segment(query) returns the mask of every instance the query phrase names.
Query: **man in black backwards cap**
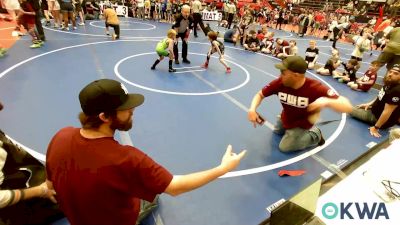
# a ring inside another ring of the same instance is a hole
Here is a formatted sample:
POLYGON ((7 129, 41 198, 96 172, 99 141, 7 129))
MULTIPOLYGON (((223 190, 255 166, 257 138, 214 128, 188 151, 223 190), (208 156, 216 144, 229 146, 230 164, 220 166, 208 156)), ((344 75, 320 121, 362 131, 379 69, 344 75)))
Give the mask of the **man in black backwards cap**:
POLYGON ((388 72, 384 78, 384 85, 381 89, 377 97, 371 101, 354 107, 350 115, 360 120, 372 125, 369 129, 371 135, 375 137, 381 137, 379 130, 388 128, 400 123, 400 64, 395 64, 388 72))

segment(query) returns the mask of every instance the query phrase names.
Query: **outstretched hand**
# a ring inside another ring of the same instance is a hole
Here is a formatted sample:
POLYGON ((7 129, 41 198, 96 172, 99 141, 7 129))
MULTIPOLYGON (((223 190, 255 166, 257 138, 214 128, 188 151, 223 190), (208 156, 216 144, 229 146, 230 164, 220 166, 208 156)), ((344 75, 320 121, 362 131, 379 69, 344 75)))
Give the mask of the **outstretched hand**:
POLYGON ((227 149, 222 159, 220 166, 227 172, 228 172, 234 169, 239 165, 240 161, 244 156, 246 154, 247 150, 244 150, 238 154, 234 153, 232 150, 232 146, 228 144, 227 149))

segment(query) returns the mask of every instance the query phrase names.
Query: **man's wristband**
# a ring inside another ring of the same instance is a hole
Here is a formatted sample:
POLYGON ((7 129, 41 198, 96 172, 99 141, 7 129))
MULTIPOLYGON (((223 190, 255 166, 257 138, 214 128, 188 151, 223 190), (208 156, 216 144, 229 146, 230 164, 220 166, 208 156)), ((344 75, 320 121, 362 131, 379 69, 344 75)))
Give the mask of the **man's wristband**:
POLYGON ((374 128, 378 130, 381 128, 379 127, 375 125, 374 124, 374 128))
POLYGON ((25 196, 25 192, 24 189, 20 189, 20 200, 24 200, 25 196))

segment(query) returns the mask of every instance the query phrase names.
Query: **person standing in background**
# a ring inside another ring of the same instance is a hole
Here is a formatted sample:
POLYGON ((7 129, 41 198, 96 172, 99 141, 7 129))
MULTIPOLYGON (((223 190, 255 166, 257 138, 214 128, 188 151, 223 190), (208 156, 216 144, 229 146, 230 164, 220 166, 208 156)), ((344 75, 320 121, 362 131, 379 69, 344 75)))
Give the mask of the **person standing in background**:
POLYGON ((188 50, 188 40, 190 33, 193 28, 193 18, 190 14, 190 7, 187 5, 183 5, 181 11, 181 13, 177 15, 175 23, 172 25, 172 29, 175 29, 177 32, 177 36, 174 46, 174 48, 175 64, 179 64, 178 41, 180 37, 182 41, 182 53, 183 63, 190 64, 190 62, 187 58, 188 50))

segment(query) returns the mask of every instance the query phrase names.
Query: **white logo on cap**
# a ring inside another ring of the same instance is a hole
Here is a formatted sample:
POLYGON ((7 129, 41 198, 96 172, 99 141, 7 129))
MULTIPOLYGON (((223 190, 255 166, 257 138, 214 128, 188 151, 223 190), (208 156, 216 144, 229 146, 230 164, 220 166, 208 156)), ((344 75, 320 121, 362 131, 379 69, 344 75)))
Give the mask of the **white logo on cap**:
POLYGON ((128 91, 126 87, 122 84, 121 83, 121 88, 124 90, 125 94, 128 94, 128 91))
POLYGON ((399 101, 399 97, 393 97, 392 100, 394 102, 398 102, 399 101))

